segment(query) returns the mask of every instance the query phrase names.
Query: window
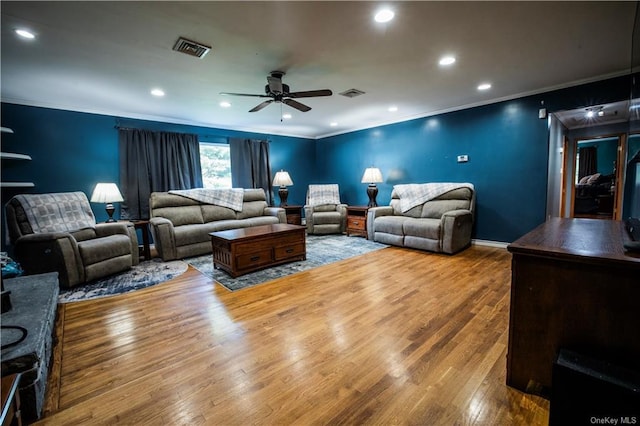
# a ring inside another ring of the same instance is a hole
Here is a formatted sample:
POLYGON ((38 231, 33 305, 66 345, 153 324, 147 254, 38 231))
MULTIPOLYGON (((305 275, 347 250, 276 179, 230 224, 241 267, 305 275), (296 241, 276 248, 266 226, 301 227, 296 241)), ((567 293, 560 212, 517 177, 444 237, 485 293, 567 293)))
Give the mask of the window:
POLYGON ((206 143, 200 142, 200 155, 203 183, 203 188, 232 188, 230 153, 230 148, 228 144, 210 143, 206 143))

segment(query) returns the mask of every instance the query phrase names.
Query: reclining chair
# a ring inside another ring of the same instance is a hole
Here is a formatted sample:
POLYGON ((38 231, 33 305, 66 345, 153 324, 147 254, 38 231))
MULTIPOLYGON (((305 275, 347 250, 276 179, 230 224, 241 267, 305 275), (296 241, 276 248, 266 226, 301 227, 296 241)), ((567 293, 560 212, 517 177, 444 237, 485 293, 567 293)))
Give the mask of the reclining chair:
POLYGON ((67 193, 35 194, 16 195, 6 204, 6 219, 10 243, 13 247, 13 256, 28 275, 50 272, 58 272, 60 286, 71 287, 126 270, 139 263, 137 236, 133 224, 125 222, 105 223, 97 224, 86 195, 82 192, 69 192, 67 193))
POLYGON ((306 202, 304 209, 305 211, 307 234, 330 234, 343 233, 346 228, 346 222, 347 218, 346 211, 347 204, 341 203, 339 195, 339 186, 336 184, 328 184, 324 185, 309 185, 306 202))

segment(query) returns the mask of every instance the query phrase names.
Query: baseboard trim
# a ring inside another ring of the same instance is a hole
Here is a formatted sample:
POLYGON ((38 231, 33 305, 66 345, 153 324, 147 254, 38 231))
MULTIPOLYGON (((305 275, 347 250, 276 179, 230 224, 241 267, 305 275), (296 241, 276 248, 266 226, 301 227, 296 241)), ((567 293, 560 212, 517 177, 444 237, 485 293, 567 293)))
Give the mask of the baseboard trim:
POLYGON ((486 240, 476 239, 472 239, 471 244, 474 245, 483 246, 506 249, 509 243, 496 241, 486 240))

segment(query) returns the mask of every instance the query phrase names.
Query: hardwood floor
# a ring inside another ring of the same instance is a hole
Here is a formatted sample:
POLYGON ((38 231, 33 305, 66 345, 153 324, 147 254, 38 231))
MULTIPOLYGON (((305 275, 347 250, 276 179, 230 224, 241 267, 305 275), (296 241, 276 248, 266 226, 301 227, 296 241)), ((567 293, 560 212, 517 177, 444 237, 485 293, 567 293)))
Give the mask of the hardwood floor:
POLYGON ((61 305, 58 348, 48 392, 47 415, 40 423, 56 425, 85 424, 265 424, 416 424, 443 425, 548 424, 548 401, 505 386, 510 284, 510 254, 504 249, 474 246, 452 257, 398 248, 388 248, 232 293, 191 268, 177 279, 127 295, 61 305))

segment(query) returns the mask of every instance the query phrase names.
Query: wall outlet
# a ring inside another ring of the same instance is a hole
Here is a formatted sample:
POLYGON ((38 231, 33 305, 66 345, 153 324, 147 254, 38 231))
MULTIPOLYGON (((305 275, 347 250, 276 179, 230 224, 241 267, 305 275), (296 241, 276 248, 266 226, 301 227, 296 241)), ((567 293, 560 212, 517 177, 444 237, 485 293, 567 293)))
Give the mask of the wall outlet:
POLYGON ((459 163, 468 162, 468 155, 458 155, 457 158, 457 162, 459 163))

